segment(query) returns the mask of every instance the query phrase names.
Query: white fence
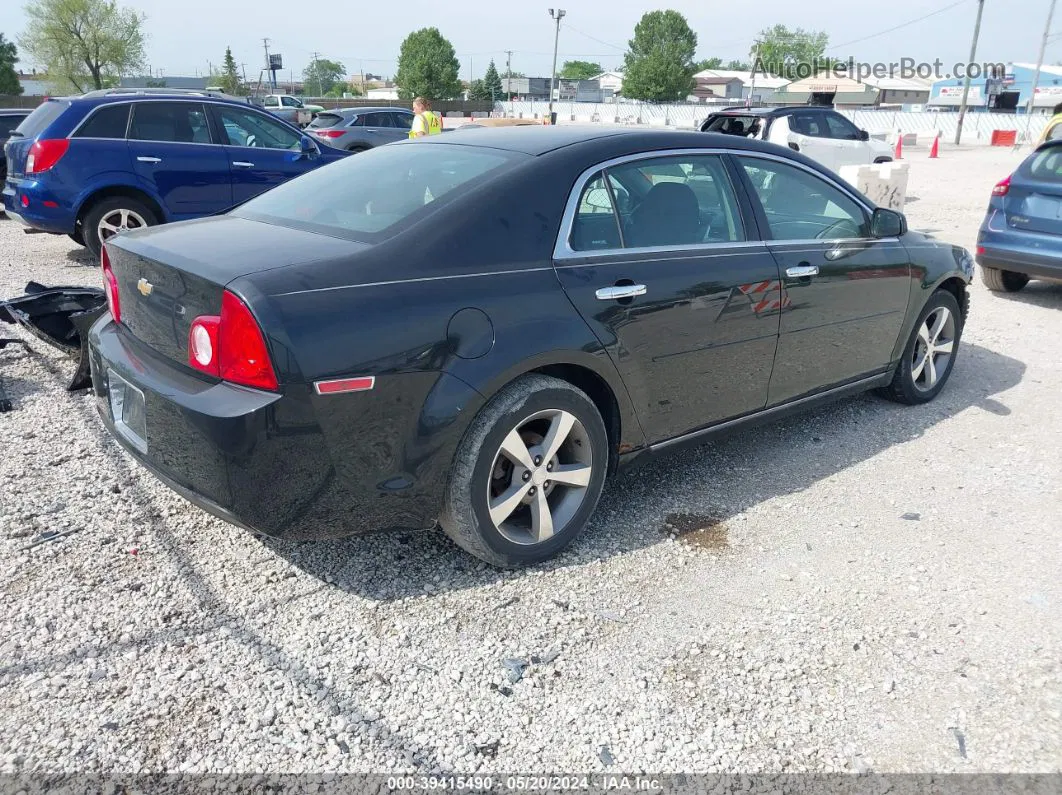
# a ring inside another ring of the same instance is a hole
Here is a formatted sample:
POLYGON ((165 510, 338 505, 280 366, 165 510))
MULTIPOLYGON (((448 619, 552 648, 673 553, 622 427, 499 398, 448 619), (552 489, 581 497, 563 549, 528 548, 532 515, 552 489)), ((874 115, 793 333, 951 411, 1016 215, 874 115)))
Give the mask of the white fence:
MULTIPOLYGON (((655 127, 672 127, 680 129, 695 129, 716 107, 690 104, 658 105, 630 103, 586 103, 560 102, 553 105, 560 124, 573 123, 640 124, 655 127)), ((946 139, 954 137, 958 119, 958 113, 910 112, 883 110, 840 110, 860 128, 876 136, 894 136, 897 132, 918 134, 923 137, 930 137, 938 131, 946 139)), ((1045 127, 1049 117, 1045 115, 1029 116, 999 113, 970 112, 964 119, 963 143, 989 143, 993 130, 1017 130, 1019 140, 1036 139, 1045 127)), ((508 116, 527 118, 543 118, 549 110, 546 102, 497 103, 496 110, 508 116)))

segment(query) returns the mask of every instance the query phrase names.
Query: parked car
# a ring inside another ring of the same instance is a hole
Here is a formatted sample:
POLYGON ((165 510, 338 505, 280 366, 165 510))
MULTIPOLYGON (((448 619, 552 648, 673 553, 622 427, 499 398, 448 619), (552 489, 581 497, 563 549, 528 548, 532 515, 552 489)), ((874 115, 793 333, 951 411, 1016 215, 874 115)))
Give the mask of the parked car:
POLYGON ((1031 279, 1062 280, 1062 140, 1055 139, 1042 144, 1021 163, 1013 174, 1000 181, 993 189, 986 214, 979 231, 975 258, 981 267, 982 282, 992 291, 1015 292, 1025 287, 1031 279))
POLYGON ((320 140, 334 147, 354 152, 362 152, 377 146, 408 138, 414 118, 412 111, 400 108, 378 107, 367 107, 325 111, 317 115, 306 130, 320 140))
POLYGON ((732 108, 711 114, 700 126, 701 132, 716 132, 772 142, 802 153, 836 172, 843 166, 880 163, 893 161, 893 150, 884 142, 871 138, 867 131, 859 129, 843 115, 827 107, 810 106, 771 108, 732 108))
POLYGON ((347 154, 328 147, 321 147, 295 128, 241 100, 227 99, 204 92, 160 93, 130 93, 126 91, 98 91, 76 97, 47 100, 24 120, 5 149, 9 173, 3 189, 3 200, 9 214, 34 229, 69 236, 99 256, 102 240, 120 231, 219 213, 287 180, 347 154))
POLYGON ((427 527, 437 521, 460 547, 497 566, 517 566, 544 560, 568 545, 590 520, 607 478, 617 467, 843 396, 878 387, 900 403, 921 404, 937 396, 953 369, 966 314, 973 261, 965 250, 908 229, 901 213, 871 206, 863 196, 808 157, 751 140, 689 132, 537 126, 478 130, 383 146, 291 181, 217 218, 123 234, 106 242, 103 270, 112 308, 90 331, 91 372, 103 422, 123 447, 174 489, 225 520, 280 538, 321 538, 385 527, 427 527))
POLYGON ((261 106, 271 113, 300 128, 308 126, 316 115, 324 110, 323 106, 315 105, 308 105, 296 97, 282 94, 272 94, 261 97, 261 106))
MULTIPOLYGON (((31 113, 31 109, 6 109, 0 108, 0 152, 17 128, 26 117, 31 113)), ((6 177, 7 170, 5 158, 0 158, 0 185, 6 177)))

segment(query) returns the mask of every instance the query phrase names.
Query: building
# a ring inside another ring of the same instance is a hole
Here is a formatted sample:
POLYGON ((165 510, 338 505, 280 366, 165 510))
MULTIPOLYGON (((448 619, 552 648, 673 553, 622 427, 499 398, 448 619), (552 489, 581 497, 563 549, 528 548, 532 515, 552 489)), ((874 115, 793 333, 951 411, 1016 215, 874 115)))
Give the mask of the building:
POLYGON ((197 90, 204 90, 211 82, 211 78, 207 76, 202 77, 164 76, 154 77, 149 75, 137 77, 122 77, 119 84, 121 88, 163 88, 197 90))
POLYGON ((48 76, 43 73, 38 73, 34 68, 30 73, 18 72, 18 79, 19 83, 22 88, 22 95, 30 97, 39 97, 48 96, 51 92, 51 88, 48 76))
POLYGON ((696 85, 695 98, 708 98, 707 92, 731 100, 750 101, 754 104, 771 103, 776 92, 783 88, 790 82, 786 79, 764 74, 741 71, 708 69, 694 74, 696 85), (735 79, 740 83, 740 94, 733 88, 735 79))
POLYGON ((823 72, 817 75, 789 83, 783 91, 776 92, 771 101, 773 104, 790 105, 815 105, 861 107, 873 107, 880 103, 881 91, 856 79, 831 72, 823 72))
POLYGON ((738 77, 699 77, 695 79, 696 83, 692 97, 697 101, 720 98, 739 102, 744 99, 744 82, 738 77))
POLYGON ((381 100, 395 101, 399 99, 399 92, 396 86, 385 87, 369 88, 364 92, 366 99, 381 100))
POLYGON ((929 101, 932 85, 932 81, 915 78, 910 79, 890 77, 879 78, 873 77, 867 77, 861 82, 878 90, 878 106, 923 105, 929 101))
MULTIPOLYGON (((1036 66, 1030 63, 1006 64, 1004 74, 971 79, 967 103, 969 108, 974 111, 986 110, 1000 112, 1026 113, 1032 93, 1032 89, 1036 66)), ((1053 112, 1053 108, 1062 102, 1062 67, 1045 65, 1041 69, 1032 110, 1035 114, 1048 114, 1053 112)), ((965 81, 959 77, 934 81, 928 106, 940 110, 958 110, 961 105, 965 81)))
POLYGON ((591 79, 596 81, 603 92, 610 92, 614 95, 621 94, 623 82, 623 77, 622 73, 615 71, 607 71, 595 76, 591 79))

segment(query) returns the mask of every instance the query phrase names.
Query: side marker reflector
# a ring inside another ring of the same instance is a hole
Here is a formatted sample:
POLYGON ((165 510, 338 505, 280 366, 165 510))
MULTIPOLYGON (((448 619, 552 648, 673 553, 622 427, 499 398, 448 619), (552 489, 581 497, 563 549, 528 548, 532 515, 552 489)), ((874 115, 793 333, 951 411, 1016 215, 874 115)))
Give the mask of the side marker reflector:
POLYGON ((375 376, 363 377, 317 381, 314 385, 316 393, 320 395, 325 395, 365 391, 373 390, 375 383, 375 376))

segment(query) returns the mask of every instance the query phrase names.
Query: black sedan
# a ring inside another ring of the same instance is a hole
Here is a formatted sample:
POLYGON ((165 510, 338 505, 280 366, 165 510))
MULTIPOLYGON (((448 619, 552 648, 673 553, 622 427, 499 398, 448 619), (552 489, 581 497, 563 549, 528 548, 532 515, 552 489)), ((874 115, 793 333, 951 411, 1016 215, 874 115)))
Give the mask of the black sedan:
POLYGON ((102 419, 118 441, 162 480, 203 508, 235 524, 279 538, 321 538, 383 528, 440 526, 459 546, 493 564, 514 567, 547 559, 566 546, 590 522, 607 477, 629 462, 872 387, 905 404, 925 403, 940 393, 954 365, 967 310, 973 260, 965 250, 908 230, 903 215, 877 207, 809 158, 769 144, 711 133, 536 127, 478 130, 382 147, 302 176, 217 217, 131 232, 108 240, 102 265, 111 309, 90 331, 91 368, 102 419))

